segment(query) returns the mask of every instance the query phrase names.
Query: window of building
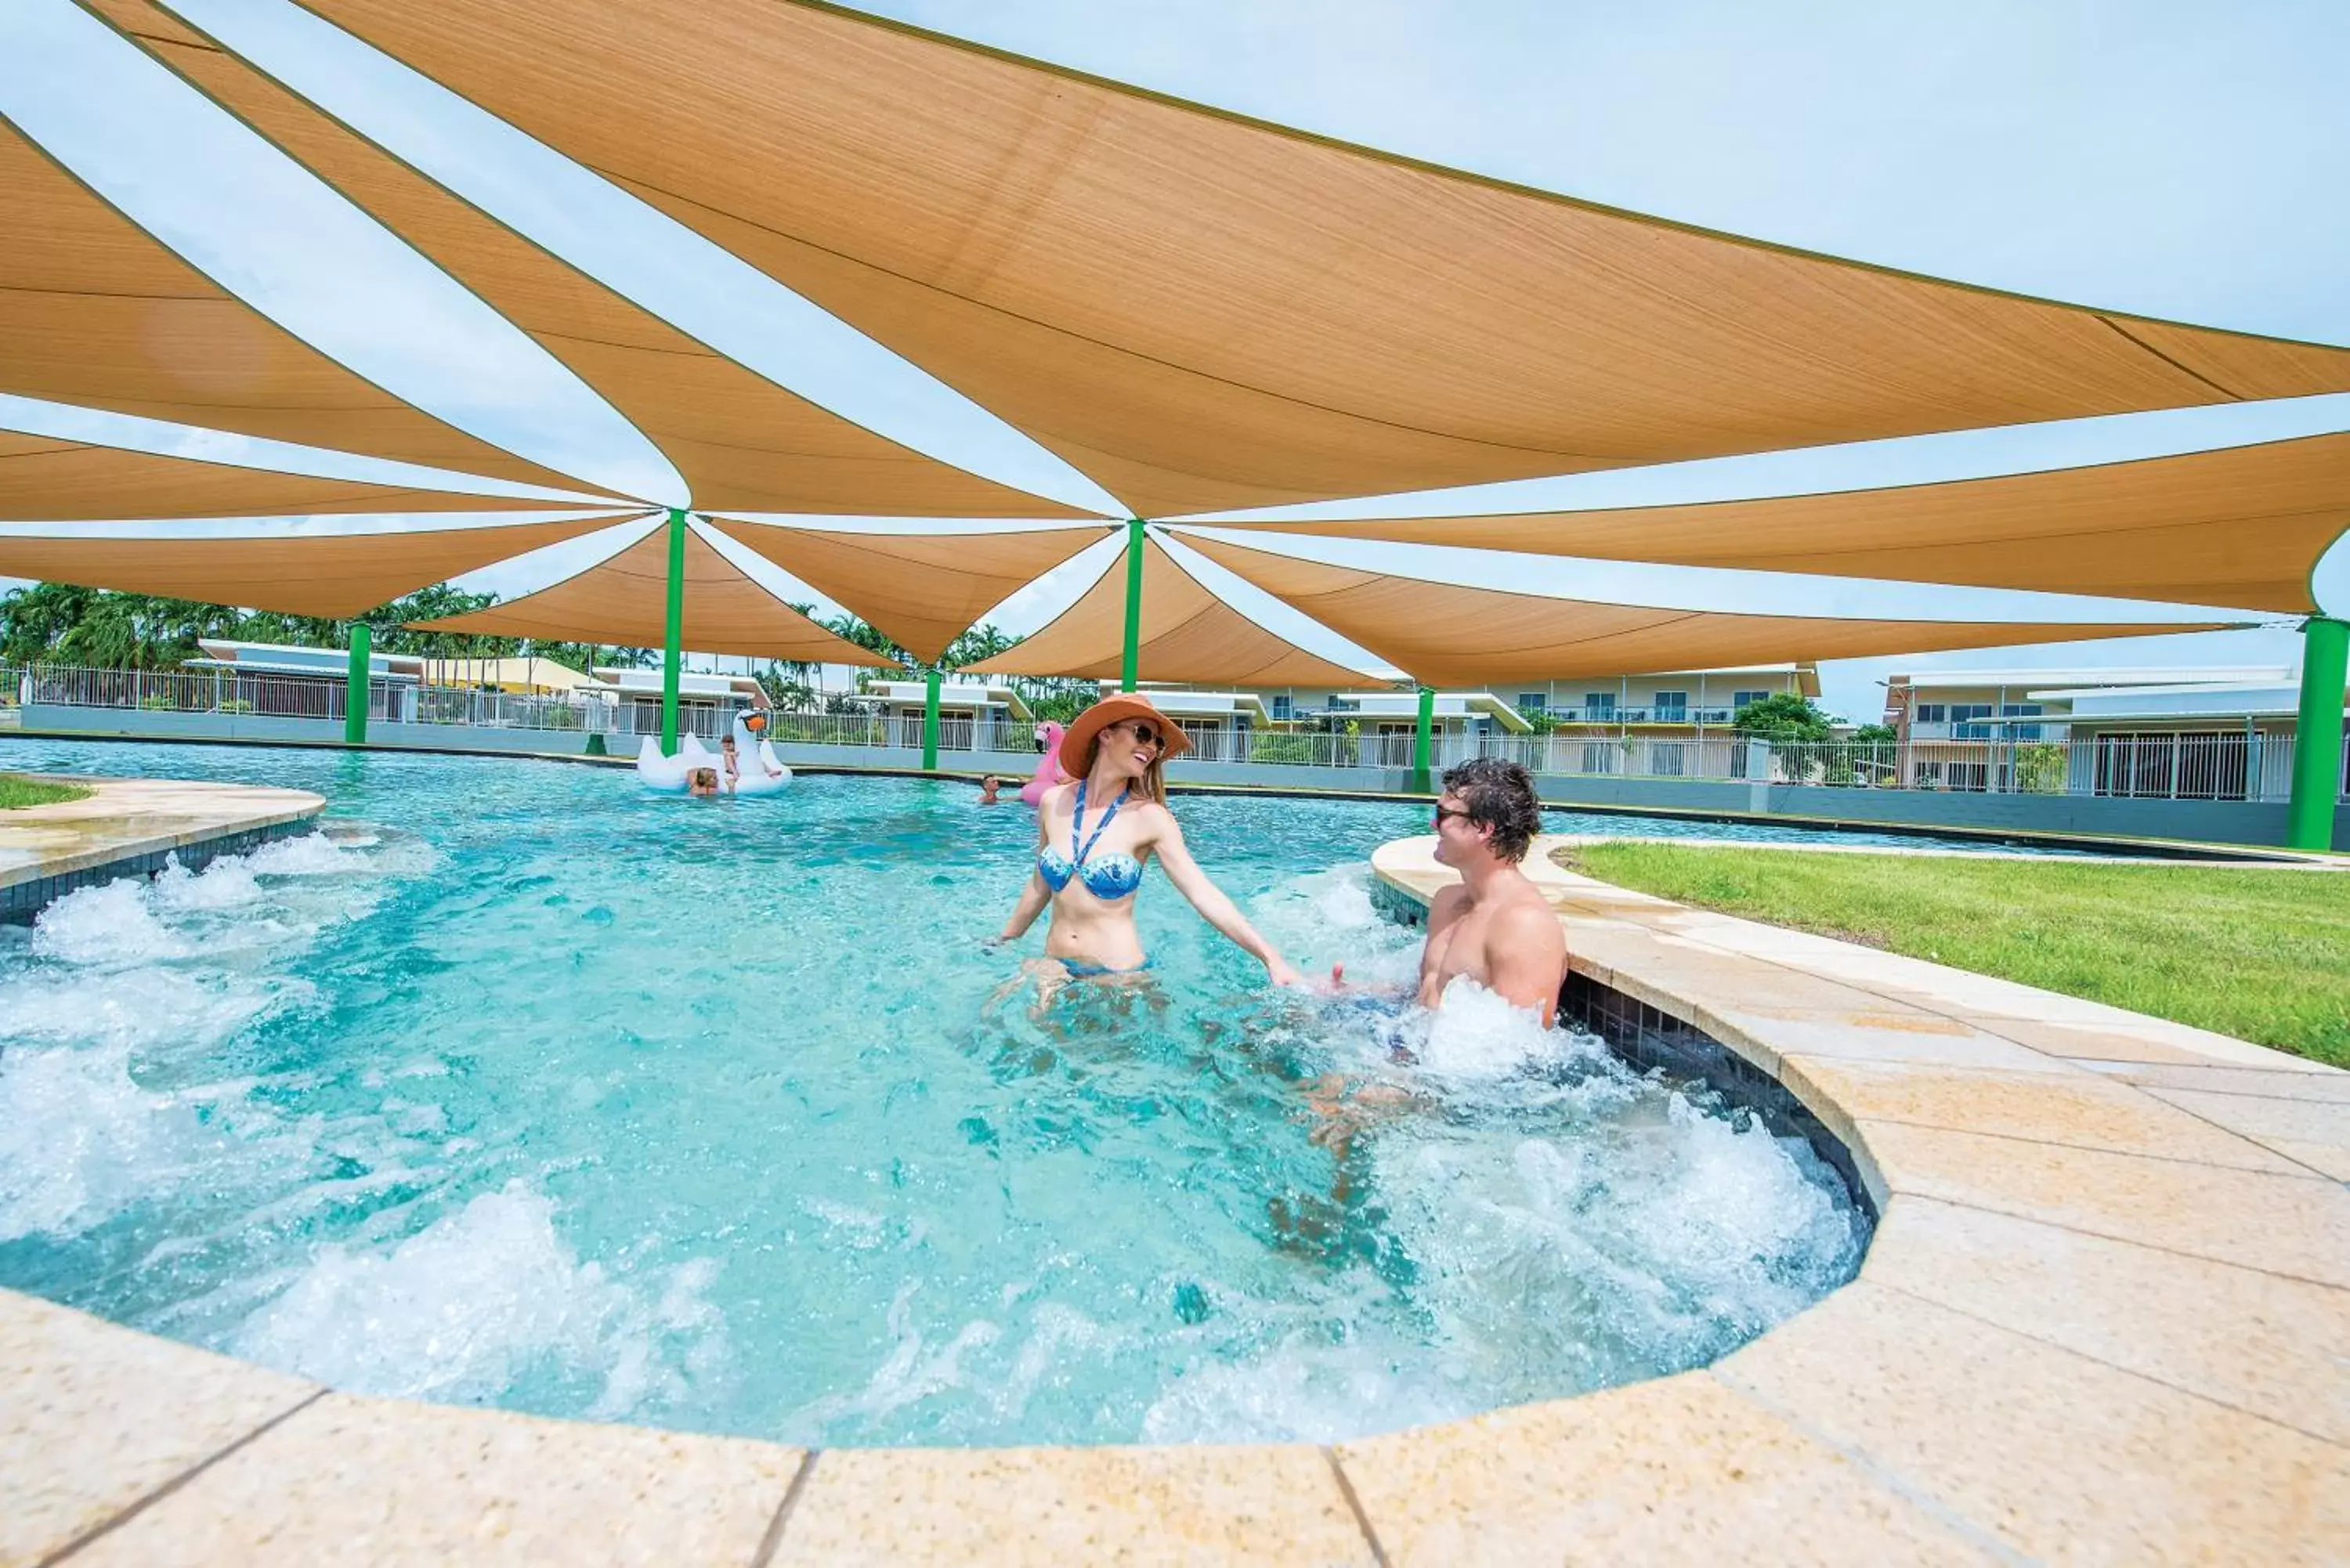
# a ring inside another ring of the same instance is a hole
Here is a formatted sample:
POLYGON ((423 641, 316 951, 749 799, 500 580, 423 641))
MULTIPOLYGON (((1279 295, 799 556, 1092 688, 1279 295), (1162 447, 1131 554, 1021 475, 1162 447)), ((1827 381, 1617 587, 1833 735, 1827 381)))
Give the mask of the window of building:
POLYGON ((1751 691, 1739 691, 1734 693, 1731 707, 1733 714, 1748 706, 1766 700, 1773 694, 1765 691, 1754 690, 1751 691))
POLYGON ((1273 695, 1269 704, 1270 716, 1275 720, 1288 720, 1294 716, 1293 700, 1291 694, 1284 692, 1273 695))
POLYGON ((1995 732, 1993 726, 1975 722, 1991 717, 1995 711, 1994 705, 1988 703, 1953 703, 1949 705, 1952 739, 1991 739, 1995 732))
POLYGON ((1547 706, 1547 694, 1544 692, 1519 692, 1515 705, 1523 714, 1537 715, 1545 713, 1547 706))
POLYGON ((1654 693, 1655 718, 1664 722, 1685 722, 1689 704, 1689 693, 1685 691, 1659 691, 1654 693))
MULTIPOLYGON (((2044 705, 2037 703, 2006 704, 1999 710, 2002 718, 2038 717, 2044 713, 2044 705)), ((2043 739, 2043 726, 2037 724, 2017 724, 2006 727, 2011 737, 2021 742, 2037 742, 2043 739)))
POLYGON ((1915 708, 1913 716, 1916 722, 1939 724, 1946 721, 1948 714, 1947 705, 1940 703, 1918 703, 1915 708))
POLYGON ((1612 692, 1587 692, 1583 696, 1583 709, 1586 719, 1601 720, 1612 719, 1616 710, 1616 694, 1612 692))

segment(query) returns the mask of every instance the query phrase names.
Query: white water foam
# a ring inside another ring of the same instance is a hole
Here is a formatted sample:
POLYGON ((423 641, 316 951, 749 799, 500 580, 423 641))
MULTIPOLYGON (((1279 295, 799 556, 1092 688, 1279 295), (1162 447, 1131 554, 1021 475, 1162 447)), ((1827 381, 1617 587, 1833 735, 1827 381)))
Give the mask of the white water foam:
POLYGON ((601 1419, 626 1416, 655 1398, 679 1397, 687 1376, 708 1372, 723 1354, 723 1318, 703 1294, 716 1276, 716 1263, 702 1259, 674 1271, 651 1302, 592 1262, 582 1264, 556 1230, 554 1203, 518 1180, 479 1197, 386 1251, 346 1243, 320 1245, 307 1270, 280 1296, 249 1316, 233 1338, 234 1353, 272 1366, 361 1393, 459 1402, 494 1402, 536 1367, 601 1377, 603 1386, 588 1413, 601 1419), (685 1342, 672 1357, 669 1341, 685 1342))
POLYGON ((257 903, 265 895, 248 857, 224 857, 214 859, 200 874, 188 871, 174 857, 147 891, 150 906, 161 911, 223 911, 257 903))
POLYGON ((104 884, 79 888, 51 903, 36 919, 31 950, 36 956, 91 967, 126 968, 188 956, 197 949, 184 935, 168 928, 153 912, 144 879, 124 877, 104 884))
POLYGON ((263 1176, 307 1153, 307 1143, 275 1112, 244 1100, 240 1086, 216 1085, 173 1092, 143 1087, 132 1078, 130 1045, 56 1049, 12 1047, 0 1056, 0 1241, 35 1235, 67 1237, 87 1232, 141 1201, 171 1197, 193 1181, 214 1192, 250 1177, 263 1176))
POLYGON ((73 891, 43 910, 17 959, 0 970, 0 1239, 82 1234, 143 1200, 167 1198, 195 1182, 214 1194, 276 1162, 300 1168, 311 1153, 307 1138, 237 1082, 169 1088, 173 1064, 193 1062, 286 1010, 317 1004, 315 987, 276 967, 297 956, 324 921, 354 913, 353 889, 318 898, 275 894, 260 878, 331 867, 369 871, 367 857, 315 835, 217 859, 200 874, 172 861, 153 881, 130 876, 73 891))
POLYGON ((198 1133, 193 1109, 140 1090, 128 1075, 126 1051, 10 1051, 0 1061, 0 1241, 38 1234, 67 1236, 82 1232, 140 1198, 167 1189, 188 1173, 187 1150, 198 1133))
POLYGON ((1300 1332, 1244 1362, 1227 1362, 1205 1356, 1165 1385, 1144 1415, 1137 1439, 1154 1444, 1205 1442, 1324 1442, 1467 1416, 1479 1408, 1473 1397, 1448 1388, 1436 1371, 1439 1352, 1374 1330, 1334 1345, 1326 1335, 1300 1332))

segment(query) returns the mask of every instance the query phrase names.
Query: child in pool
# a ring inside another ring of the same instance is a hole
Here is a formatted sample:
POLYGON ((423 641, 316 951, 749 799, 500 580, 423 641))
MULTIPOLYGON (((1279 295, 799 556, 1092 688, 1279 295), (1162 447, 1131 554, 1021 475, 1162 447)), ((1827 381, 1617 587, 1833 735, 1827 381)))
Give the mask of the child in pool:
POLYGON ((688 776, 689 796, 697 797, 715 796, 719 792, 719 780, 717 769, 704 767, 692 770, 688 776))

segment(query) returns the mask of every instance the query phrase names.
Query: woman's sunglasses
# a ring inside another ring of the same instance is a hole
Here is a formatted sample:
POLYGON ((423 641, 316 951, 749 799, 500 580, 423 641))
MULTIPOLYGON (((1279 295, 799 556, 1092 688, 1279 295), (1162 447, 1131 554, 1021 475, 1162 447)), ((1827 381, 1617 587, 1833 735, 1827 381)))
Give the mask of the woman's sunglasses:
POLYGON ((1165 745, 1164 735, 1148 722, 1124 721, 1112 727, 1130 731, 1138 742, 1163 750, 1165 745))

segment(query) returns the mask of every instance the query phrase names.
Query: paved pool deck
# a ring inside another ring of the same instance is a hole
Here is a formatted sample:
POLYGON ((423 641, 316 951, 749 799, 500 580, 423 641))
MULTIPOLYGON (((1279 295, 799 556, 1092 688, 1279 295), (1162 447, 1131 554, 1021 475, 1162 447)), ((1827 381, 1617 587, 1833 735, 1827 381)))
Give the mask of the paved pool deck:
POLYGON ((162 780, 119 779, 35 774, 21 776, 85 787, 92 793, 79 799, 0 811, 0 920, 29 920, 47 903, 73 889, 121 876, 151 874, 174 855, 192 870, 219 854, 250 849, 271 837, 303 831, 324 810, 325 799, 308 792, 259 786, 162 780))
MULTIPOLYGON (((1789 1088, 1847 1143, 1881 1215, 1859 1279, 1706 1370, 1336 1446, 825 1450, 359 1397, 130 1331, 26 1296, 0 1293, 0 1563, 2326 1563, 2350 1558, 2350 1075, 2205 1033, 1929 964, 1682 908, 1563 872, 1539 844, 1531 866, 1560 914, 1577 970, 1711 1035, 1789 1088)), ((1384 846, 1374 864, 1383 883, 1423 902, 1449 879, 1423 838, 1384 846)))

